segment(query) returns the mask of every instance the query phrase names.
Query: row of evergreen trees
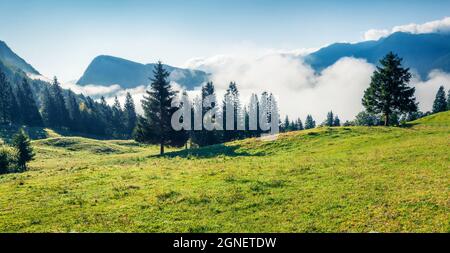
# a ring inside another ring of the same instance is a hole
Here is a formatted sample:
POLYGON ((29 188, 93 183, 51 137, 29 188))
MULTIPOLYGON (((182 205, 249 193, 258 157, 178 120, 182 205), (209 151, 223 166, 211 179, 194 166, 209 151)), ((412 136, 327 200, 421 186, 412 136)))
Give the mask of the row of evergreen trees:
POLYGON ((30 126, 49 127, 54 129, 67 130, 92 135, 119 138, 130 138, 136 125, 137 116, 133 99, 129 93, 126 94, 126 99, 123 109, 116 96, 114 106, 108 106, 104 97, 101 98, 100 102, 96 102, 92 98, 81 95, 77 95, 70 91, 63 90, 55 76, 53 83, 45 87, 40 97, 36 98, 33 92, 28 79, 24 76, 19 83, 11 83, 6 77, 4 73, 0 72, 0 124, 17 124, 30 126))
POLYGON ((154 69, 154 78, 142 102, 144 114, 139 117, 135 135, 135 139, 139 142, 155 144, 160 144, 160 153, 164 154, 164 146, 186 146, 189 139, 191 146, 206 146, 251 137, 260 136, 268 130, 260 126, 259 117, 267 117, 268 124, 273 119, 279 122, 277 103, 275 97, 267 92, 262 92, 260 99, 256 94, 252 95, 248 106, 242 107, 240 96, 236 83, 231 82, 225 94, 221 106, 217 102, 214 84, 209 82, 202 86, 201 94, 191 102, 184 91, 177 106, 173 106, 172 101, 177 99, 177 92, 173 91, 168 79, 169 74, 165 69, 160 61, 154 69), (189 122, 187 126, 181 129, 174 130, 171 123, 172 116, 177 110, 181 110, 185 107, 190 108, 189 115, 190 119, 180 118, 184 122, 189 122), (214 123, 214 127, 210 129, 202 123, 206 117, 214 123), (259 108, 271 108, 266 113, 261 113, 259 108), (231 130, 227 127, 227 122, 232 122, 231 130), (231 100, 232 108, 225 106, 231 100), (253 119, 250 115, 258 115, 257 119, 253 119), (243 121, 243 126, 238 124, 243 121), (231 121, 229 117, 234 117, 231 121))

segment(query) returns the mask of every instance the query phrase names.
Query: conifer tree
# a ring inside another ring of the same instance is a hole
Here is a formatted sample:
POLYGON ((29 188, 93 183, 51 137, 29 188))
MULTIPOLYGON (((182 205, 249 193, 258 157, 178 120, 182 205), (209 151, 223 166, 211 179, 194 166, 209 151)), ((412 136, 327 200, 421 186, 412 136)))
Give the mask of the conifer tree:
POLYGON ((433 110, 432 108, 433 113, 437 113, 442 112, 447 110, 447 104, 445 91, 443 86, 440 86, 437 92, 433 105, 433 110))
POLYGON ((50 93, 53 99, 54 107, 55 123, 54 121, 55 127, 59 127, 68 126, 69 118, 69 114, 66 107, 65 99, 63 93, 63 91, 56 77, 55 76, 53 82, 51 86, 51 91, 50 93))
POLYGON ((17 160, 18 166, 20 171, 25 171, 27 168, 27 163, 33 159, 34 157, 33 149, 32 149, 29 138, 28 137, 23 129, 20 129, 18 133, 13 137, 13 146, 16 150, 17 154, 17 160))
POLYGON ((164 147, 167 145, 172 145, 179 146, 179 142, 178 136, 173 129, 171 125, 171 117, 174 111, 178 109, 171 106, 173 100, 176 94, 172 89, 170 84, 167 80, 169 73, 164 68, 161 62, 158 62, 153 72, 154 74, 150 88, 146 93, 146 95, 142 101, 143 108, 145 117, 142 118, 138 126, 140 129, 138 130, 139 136, 138 140, 148 143, 159 144, 160 146, 160 154, 164 155, 164 147))
POLYGON ((18 97, 21 115, 22 115, 22 120, 25 125, 34 126, 42 126, 43 124, 42 118, 40 114, 32 91, 27 79, 23 78, 21 83, 18 87, 18 97))
POLYGON ((222 111, 223 126, 224 128, 223 140, 226 142, 234 140, 239 139, 240 135, 239 127, 239 123, 242 119, 241 110, 241 106, 240 102, 239 93, 237 86, 235 82, 231 82, 224 96, 222 111), (227 103, 232 106, 231 111, 227 111, 227 103))
POLYGON ((332 127, 334 124, 333 125, 334 121, 334 115, 332 111, 331 111, 329 112, 328 112, 326 121, 325 122, 325 126, 332 127))
POLYGON ((363 105, 369 113, 382 114, 384 118, 385 126, 389 125, 391 121, 390 117, 397 113, 407 113, 417 111, 417 105, 414 96, 415 88, 407 86, 412 76, 411 75, 408 68, 403 68, 401 64, 402 59, 390 51, 380 62, 380 65, 374 73, 369 87, 365 92, 362 101, 363 105))
POLYGON ((130 93, 128 92, 127 91, 124 107, 125 128, 125 132, 127 136, 131 136, 136 126, 137 116, 135 109, 135 105, 132 97, 130 93))
POLYGON ((341 126, 341 123, 339 117, 336 115, 333 121, 333 126, 337 127, 341 126))
POLYGON ((308 129, 312 129, 316 127, 316 124, 314 120, 313 119, 312 115, 307 115, 307 117, 305 121, 305 127, 303 128, 308 129))
POLYGON ((69 113, 70 129, 74 130, 75 131, 82 131, 82 119, 81 115, 80 106, 73 92, 69 91, 68 93, 67 104, 67 108, 69 113))

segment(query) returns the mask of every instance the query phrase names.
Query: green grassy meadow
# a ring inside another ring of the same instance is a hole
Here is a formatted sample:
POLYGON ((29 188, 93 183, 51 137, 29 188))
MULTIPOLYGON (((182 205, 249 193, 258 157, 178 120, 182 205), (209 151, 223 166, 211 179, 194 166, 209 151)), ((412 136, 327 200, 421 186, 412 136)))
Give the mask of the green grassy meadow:
POLYGON ((158 157, 158 146, 144 146, 131 141, 103 141, 77 137, 63 137, 53 132, 45 139, 32 141, 37 157, 30 164, 30 171, 19 174, 0 175, 0 232, 450 232, 450 111, 418 120, 403 128, 371 127, 354 127, 324 128, 283 134, 275 141, 250 139, 194 150, 172 150, 164 157, 158 157))

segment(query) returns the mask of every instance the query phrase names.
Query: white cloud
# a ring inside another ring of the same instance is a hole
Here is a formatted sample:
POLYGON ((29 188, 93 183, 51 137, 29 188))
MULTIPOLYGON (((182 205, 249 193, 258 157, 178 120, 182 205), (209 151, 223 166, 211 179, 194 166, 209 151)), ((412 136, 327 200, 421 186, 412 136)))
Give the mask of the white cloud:
POLYGON ((106 96, 116 93, 121 90, 121 86, 116 84, 116 85, 107 86, 95 85, 85 85, 83 86, 77 85, 75 81, 64 83, 60 85, 65 89, 70 89, 74 92, 78 94, 83 94, 87 96, 95 97, 106 96))
POLYGON ((377 40, 381 38, 389 35, 396 32, 406 32, 414 34, 435 33, 446 33, 450 32, 450 17, 447 17, 440 20, 433 21, 422 24, 417 24, 413 23, 405 25, 397 26, 393 27, 391 30, 383 29, 379 30, 375 29, 368 30, 364 35, 364 40, 377 40))
POLYGON ((218 92, 218 97, 221 98, 230 81, 236 81, 241 94, 241 99, 246 103, 252 92, 259 94, 264 91, 272 92, 278 99, 281 115, 287 114, 291 117, 300 117, 303 121, 307 114, 311 114, 319 121, 323 119, 328 111, 335 110, 342 119, 352 119, 356 113, 362 110, 361 99, 364 90, 369 84, 374 67, 364 60, 349 58, 344 58, 317 75, 312 68, 304 63, 302 59, 293 54, 278 54, 272 53, 257 57, 237 57, 220 55, 205 59, 196 59, 187 65, 209 71, 212 75, 212 79, 218 92))
MULTIPOLYGON (((375 66, 361 59, 349 58, 343 58, 320 73, 314 73, 313 69, 304 63, 301 59, 290 54, 269 54, 258 57, 238 57, 222 55, 190 61, 187 65, 206 70, 212 73, 212 79, 217 90, 218 98, 221 98, 230 81, 237 82, 242 102, 247 102, 252 92, 259 94, 263 91, 272 92, 278 99, 281 115, 288 114, 291 118, 298 117, 304 120, 307 114, 312 114, 318 123, 323 121, 328 111, 333 110, 343 120, 352 120, 358 112, 363 110, 361 99, 365 90, 369 85, 375 66)), ((430 111, 438 86, 443 85, 448 90, 450 86, 450 74, 438 71, 432 71, 427 80, 420 80, 416 74, 410 84, 416 88, 417 101, 420 102, 419 108, 423 111, 430 111)))
POLYGON ((421 80, 417 77, 414 77, 411 83, 416 89, 416 97, 419 102, 419 109, 424 112, 432 110, 432 106, 435 98, 436 93, 440 86, 444 86, 446 93, 450 88, 450 74, 437 70, 433 70, 429 75, 427 80, 421 80))

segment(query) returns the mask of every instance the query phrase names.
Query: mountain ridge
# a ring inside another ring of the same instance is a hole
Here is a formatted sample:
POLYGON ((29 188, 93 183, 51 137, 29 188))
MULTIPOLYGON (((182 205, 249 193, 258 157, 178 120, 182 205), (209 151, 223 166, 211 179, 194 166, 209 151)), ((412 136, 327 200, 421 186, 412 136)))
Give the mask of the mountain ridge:
MULTIPOLYGON (((151 63, 147 64, 143 64, 119 57, 108 55, 99 55, 92 60, 82 76, 77 82, 78 85, 88 85, 90 84, 107 86, 117 84, 124 88, 133 88, 142 85, 148 85, 153 75, 153 71, 155 64, 151 63)), ((169 80, 177 83, 190 89, 200 85, 208 80, 209 74, 199 70, 185 69, 164 65, 165 69, 170 73, 169 80)))
POLYGON ((333 64, 343 57, 352 57, 365 59, 370 63, 377 65, 380 59, 389 52, 392 51, 404 59, 403 64, 418 72, 421 77, 426 77, 433 69, 440 69, 444 71, 450 72, 450 34, 433 33, 423 34, 415 34, 398 32, 376 41, 367 41, 356 43, 336 43, 332 44, 306 56, 305 62, 313 67, 318 72, 333 64))
POLYGON ((5 66, 14 68, 15 71, 20 70, 24 72, 33 74, 37 75, 41 75, 40 74, 32 65, 27 62, 22 58, 15 53, 4 41, 0 40, 0 59, 5 66))

